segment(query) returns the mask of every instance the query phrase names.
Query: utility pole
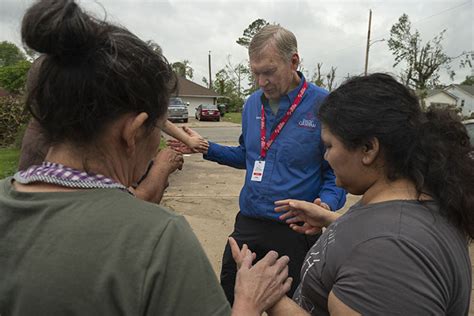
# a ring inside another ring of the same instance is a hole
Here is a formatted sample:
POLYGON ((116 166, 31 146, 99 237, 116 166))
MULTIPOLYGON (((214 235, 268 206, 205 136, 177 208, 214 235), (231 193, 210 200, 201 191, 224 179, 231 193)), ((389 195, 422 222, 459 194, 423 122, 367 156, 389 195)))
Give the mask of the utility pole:
POLYGON ((364 74, 367 75, 368 65, 369 52, 370 42, 371 28, 371 24, 372 12, 370 8, 369 13, 369 20, 368 27, 367 44, 366 48, 365 65, 365 69, 364 74))
POLYGON ((212 89, 212 85, 211 68, 211 51, 209 51, 208 60, 209 76, 209 89, 212 89))

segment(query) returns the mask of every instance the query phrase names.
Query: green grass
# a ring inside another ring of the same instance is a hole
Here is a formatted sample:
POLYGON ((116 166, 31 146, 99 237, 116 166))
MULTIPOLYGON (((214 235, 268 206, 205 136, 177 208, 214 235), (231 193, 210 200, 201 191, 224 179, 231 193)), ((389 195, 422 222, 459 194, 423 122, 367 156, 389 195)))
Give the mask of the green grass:
POLYGON ((222 119, 224 121, 240 124, 241 124, 242 120, 242 113, 236 112, 229 112, 224 114, 226 115, 220 119, 222 119))
POLYGON ((4 148, 0 148, 0 179, 13 175, 17 170, 19 156, 20 152, 19 149, 4 148))

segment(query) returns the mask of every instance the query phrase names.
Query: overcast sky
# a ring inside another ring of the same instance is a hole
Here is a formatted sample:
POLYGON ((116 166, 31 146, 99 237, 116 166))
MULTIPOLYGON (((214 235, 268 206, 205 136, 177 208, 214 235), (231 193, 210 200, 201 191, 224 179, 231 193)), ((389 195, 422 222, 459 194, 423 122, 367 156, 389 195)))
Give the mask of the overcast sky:
MULTIPOLYGON (((449 55, 457 55, 464 51, 473 51, 473 0, 374 0, 368 1, 346 0, 342 1, 330 0, 325 1, 311 0, 292 1, 258 0, 217 0, 211 1, 193 0, 103 0, 97 1, 83 0, 78 2, 99 17, 103 17, 105 8, 108 20, 123 25, 144 40, 153 40, 160 45, 169 61, 189 60, 194 70, 194 81, 202 84, 201 78, 208 75, 208 52, 212 51, 212 75, 224 66, 228 55, 233 63, 247 62, 247 51, 235 42, 251 22, 258 18, 277 23, 292 31, 298 39, 299 52, 305 69, 312 75, 317 62, 323 63, 323 73, 332 66, 337 67, 336 75, 339 82, 348 74, 360 74, 364 71, 365 51, 369 9, 373 10, 372 23, 372 39, 374 43, 370 46, 369 72, 381 71, 399 75, 400 70, 392 67, 394 60, 385 41, 375 42, 380 39, 388 39, 390 28, 404 12, 408 14, 413 28, 418 29, 426 42, 446 28, 444 44, 445 50, 449 55)), ((20 22, 25 9, 31 4, 32 0, 0 0, 0 41, 6 40, 20 45, 20 22)), ((467 75, 473 74, 472 69, 459 69, 457 61, 452 66, 457 73, 454 83, 459 83, 467 75)), ((440 71, 442 82, 446 84, 452 83, 444 69, 440 71)))

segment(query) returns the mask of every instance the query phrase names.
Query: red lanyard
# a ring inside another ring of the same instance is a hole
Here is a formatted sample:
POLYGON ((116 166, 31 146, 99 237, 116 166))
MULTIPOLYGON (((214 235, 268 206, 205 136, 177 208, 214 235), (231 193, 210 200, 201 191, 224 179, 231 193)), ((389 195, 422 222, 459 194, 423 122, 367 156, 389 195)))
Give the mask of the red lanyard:
POLYGON ((267 143, 266 141, 265 114, 264 106, 262 103, 261 110, 261 152, 260 156, 262 160, 265 158, 268 150, 287 122, 297 107, 300 103, 308 85, 306 80, 298 93, 298 94, 290 107, 284 116, 273 131, 267 143))

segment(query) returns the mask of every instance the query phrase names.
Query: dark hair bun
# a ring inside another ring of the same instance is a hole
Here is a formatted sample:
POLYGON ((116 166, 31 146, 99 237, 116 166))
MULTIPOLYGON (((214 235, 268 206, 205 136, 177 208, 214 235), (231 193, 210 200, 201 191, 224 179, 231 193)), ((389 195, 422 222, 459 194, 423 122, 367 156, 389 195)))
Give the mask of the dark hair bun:
POLYGON ((89 50, 94 44, 94 34, 96 30, 97 22, 91 19, 91 17, 84 13, 73 0, 42 0, 37 2, 29 8, 23 18, 21 31, 23 40, 29 47, 39 52, 60 57, 63 56, 75 56, 80 55, 89 50))

